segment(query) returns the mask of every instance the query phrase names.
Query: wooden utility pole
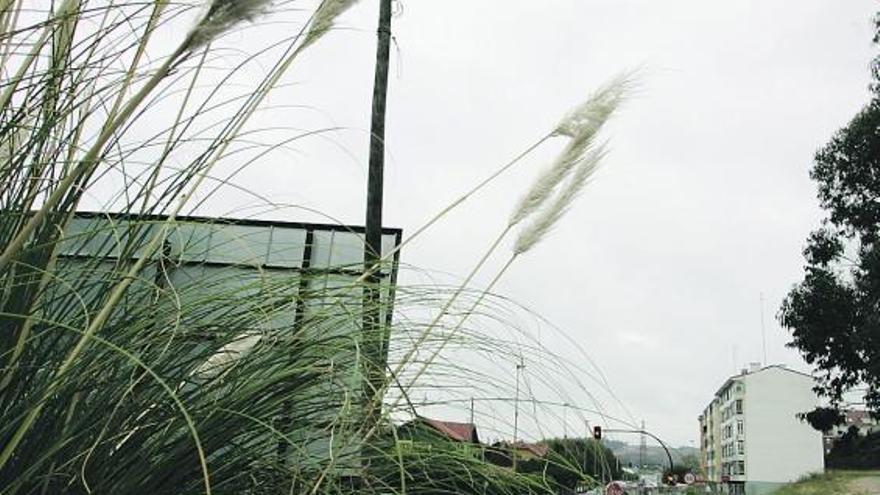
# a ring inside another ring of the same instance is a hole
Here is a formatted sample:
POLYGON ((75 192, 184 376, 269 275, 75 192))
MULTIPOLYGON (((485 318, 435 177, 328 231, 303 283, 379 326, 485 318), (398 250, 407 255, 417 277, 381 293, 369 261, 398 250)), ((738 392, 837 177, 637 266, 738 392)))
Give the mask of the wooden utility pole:
MULTIPOLYGON (((364 269, 370 272, 381 257, 384 161, 385 149, 385 128, 391 34, 392 0, 380 0, 380 9, 371 120, 371 130, 365 228, 364 269)), ((370 352, 366 357, 368 362, 365 377, 365 398, 368 410, 367 422, 369 427, 378 417, 382 399, 376 394, 383 389, 384 371, 387 359, 389 334, 388 330, 381 320, 381 294, 380 290, 381 272, 377 270, 366 281, 364 296, 364 312, 363 317, 364 345, 370 352)))

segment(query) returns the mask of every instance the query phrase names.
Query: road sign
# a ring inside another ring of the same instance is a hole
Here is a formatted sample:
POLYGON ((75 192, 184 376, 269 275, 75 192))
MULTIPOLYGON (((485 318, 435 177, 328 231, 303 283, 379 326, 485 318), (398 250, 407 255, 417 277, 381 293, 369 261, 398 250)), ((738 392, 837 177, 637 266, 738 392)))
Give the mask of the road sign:
POLYGON ((605 495, 625 495, 625 487, 621 482, 617 481, 612 481, 606 486, 605 491, 605 495))
POLYGON ((684 482, 689 485, 693 484, 696 480, 696 476, 692 473, 686 473, 684 477, 684 482))

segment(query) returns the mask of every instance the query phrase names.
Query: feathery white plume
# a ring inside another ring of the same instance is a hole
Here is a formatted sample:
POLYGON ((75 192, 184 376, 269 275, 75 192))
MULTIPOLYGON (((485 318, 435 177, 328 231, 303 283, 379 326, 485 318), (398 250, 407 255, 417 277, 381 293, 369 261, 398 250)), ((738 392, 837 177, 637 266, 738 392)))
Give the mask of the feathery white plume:
POLYGON ((593 174, 597 169, 602 159, 607 153, 604 145, 590 149, 578 163, 569 180, 556 196, 553 202, 546 208, 525 228, 521 231, 515 242, 513 250, 515 255, 523 254, 532 248, 546 236, 575 200, 593 174))
POLYGON ((194 31, 190 48, 196 48, 210 42, 223 32, 229 29, 236 24, 243 21, 251 21, 268 10, 271 0, 212 0, 207 12, 197 25, 194 31))
POLYGON ((569 136, 571 140, 556 161, 539 176, 526 194, 519 202, 509 220, 509 226, 515 225, 539 209, 544 202, 549 198, 560 183, 569 175, 576 165, 583 159, 601 128, 613 114, 624 98, 631 84, 629 74, 623 74, 613 79, 598 90, 586 101, 568 113, 554 131, 554 135, 569 136))
POLYGON ((551 196, 556 187, 567 177, 573 168, 582 160, 592 141, 593 135, 573 138, 549 168, 541 173, 532 185, 528 192, 521 198, 509 220, 509 225, 513 226, 540 208, 544 201, 551 196))
POLYGON ((315 15, 309 30, 301 46, 303 48, 314 43, 331 29, 337 17, 354 5, 359 0, 323 0, 315 15))
POLYGON ((200 378, 213 378, 225 372, 237 363, 242 357, 248 353, 259 343, 262 338, 261 334, 254 332, 246 332, 229 343, 225 345, 194 370, 193 375, 200 378))
POLYGON ((563 118, 554 131, 554 135, 562 135, 574 138, 589 134, 595 135, 618 107, 627 94, 632 84, 632 73, 624 73, 614 78, 599 89, 586 101, 573 109, 563 118))

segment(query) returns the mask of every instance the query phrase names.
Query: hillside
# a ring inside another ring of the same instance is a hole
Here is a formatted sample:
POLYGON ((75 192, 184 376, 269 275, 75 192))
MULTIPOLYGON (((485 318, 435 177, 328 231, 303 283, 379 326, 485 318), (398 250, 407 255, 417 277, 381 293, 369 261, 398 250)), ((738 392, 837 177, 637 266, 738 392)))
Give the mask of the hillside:
MULTIPOLYGON (((612 440, 604 440, 605 445, 610 448, 620 461, 621 465, 630 466, 637 466, 639 462, 639 446, 612 440)), ((699 454, 700 450, 692 447, 674 447, 669 449, 675 465, 683 464, 696 467, 698 464, 699 454)), ((646 446, 644 464, 648 466, 656 466, 664 468, 668 467, 668 459, 666 453, 662 447, 650 444, 646 446)))

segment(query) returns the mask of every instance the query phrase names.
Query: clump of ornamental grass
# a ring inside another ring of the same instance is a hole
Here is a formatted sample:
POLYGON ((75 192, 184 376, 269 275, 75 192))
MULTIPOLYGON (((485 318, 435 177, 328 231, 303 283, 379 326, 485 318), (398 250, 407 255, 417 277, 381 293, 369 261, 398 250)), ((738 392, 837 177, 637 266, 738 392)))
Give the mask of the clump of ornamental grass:
MULTIPOLYGON (((565 136, 570 140, 555 161, 538 176, 514 209, 506 226, 458 288, 438 312, 431 324, 425 329, 413 349, 417 349, 430 335, 433 329, 447 313, 449 309, 509 233, 523 222, 529 220, 519 232, 510 257, 482 293, 487 295, 517 258, 532 249, 549 233, 570 207, 598 168, 606 153, 605 145, 595 143, 598 133, 622 102, 631 84, 631 75, 621 75, 609 82, 583 103, 568 113, 548 136, 565 136)), ((413 382, 427 369, 433 359, 444 349, 440 345, 419 367, 413 382)), ((411 351, 397 366, 394 373, 400 374, 415 351, 411 351)), ((467 310, 454 327, 450 337, 465 323, 471 312, 467 310)), ((475 302, 472 310, 482 302, 479 297, 475 302)))
MULTIPOLYGON (((408 289, 387 284, 376 308, 363 306, 360 264, 303 270, 293 277, 248 261, 222 268, 203 262, 201 239, 184 241, 194 228, 183 215, 210 181, 229 182, 213 175, 218 165, 247 147, 237 145, 250 119, 305 47, 316 43, 354 2, 325 0, 301 27, 279 43, 269 63, 247 57, 240 65, 269 67, 240 94, 223 93, 223 83, 239 69, 225 69, 214 49, 223 34, 283 4, 257 0, 205 0, 198 22, 179 28, 188 6, 162 0, 112 3, 84 0, 61 0, 53 11, 13 1, 0 10, 0 56, 5 70, 0 85, 0 485, 4 494, 95 493, 483 493, 552 493, 543 479, 504 470, 444 443, 417 455, 403 451, 395 436, 394 406, 365 432, 361 371, 372 358, 360 350, 382 335, 359 334, 365 310, 395 316, 394 331, 408 336, 398 356, 417 355, 424 330, 440 349, 461 334, 465 323, 451 322, 443 335, 436 332, 440 324, 399 317, 415 306, 445 307, 449 293, 434 287, 408 289), (117 215, 100 214, 86 221, 76 213, 92 197, 108 197, 117 215), (152 39, 173 40, 170 53, 158 53, 152 39), (109 192, 98 185, 120 181, 109 192)), ((585 158, 602 154, 591 144, 555 183, 549 198, 511 225, 532 221, 551 226, 561 217, 544 211, 564 211, 578 191, 574 184, 590 176, 585 158)), ((386 386, 405 394, 417 374, 389 374, 386 386)), ((565 136, 586 135, 589 125, 577 124, 547 135, 565 136)), ((318 130, 288 137, 285 145, 324 131, 318 130)), ((388 257, 375 269, 388 271, 394 263, 388 257)), ((408 401, 406 412, 417 415, 417 402, 408 401)), ((486 296, 480 293, 472 307, 484 307, 486 296)), ((502 340, 480 343, 502 350, 502 340)), ((503 309, 495 306, 495 319, 503 320, 503 309)))
POLYGON ((545 170, 520 200, 512 213, 502 237, 521 221, 540 207, 558 184, 565 178, 593 144, 595 137, 604 125, 617 110, 627 95, 632 92, 636 73, 626 72, 617 76, 595 91, 591 97, 569 111, 560 121, 555 128, 540 138, 515 157, 453 201, 418 228, 399 246, 383 257, 379 264, 362 275, 361 280, 366 280, 372 272, 392 257, 398 251, 453 210, 461 205, 500 176, 521 162, 550 139, 556 137, 566 137, 570 139, 563 151, 549 168, 545 170))
MULTIPOLYGON (((176 48, 152 73, 135 94, 122 103, 131 82, 134 68, 168 4, 167 0, 154 0, 152 11, 141 38, 137 40, 135 56, 112 111, 106 117, 99 135, 73 167, 55 185, 36 212, 4 249, 0 255, 0 270, 5 268, 49 212, 60 204, 71 190, 93 173, 106 147, 117 131, 125 124, 163 80, 195 51, 209 44, 223 33, 245 21, 251 21, 267 10, 271 0, 212 0, 208 2, 207 12, 183 38, 176 48)), ((299 53, 326 33, 336 17, 356 2, 324 0, 315 14, 305 37, 297 36, 293 41, 298 45, 279 65, 274 74, 260 85, 252 98, 247 101, 244 111, 230 120, 235 123, 232 135, 237 135, 246 122, 299 53)), ((7 87, 0 103, 0 110, 7 106, 19 82, 31 67, 39 51, 44 48, 55 25, 68 26, 69 32, 76 23, 81 1, 66 0, 50 17, 31 53, 23 61, 16 76, 7 87)), ((223 144, 213 154, 215 163, 227 149, 228 144, 223 144)))
MULTIPOLYGON (((548 136, 453 203, 415 232, 416 236, 481 188, 512 166, 543 141, 552 136, 568 137, 569 141, 555 161, 539 175, 515 208, 505 228, 463 282, 443 301, 430 322, 419 328, 406 350, 396 359, 397 363, 389 375, 395 380, 386 385, 396 387, 399 394, 397 399, 389 405, 389 411, 395 411, 403 400, 413 409, 409 396, 429 369, 444 368, 438 361, 439 354, 451 343, 462 339, 461 333, 467 321, 475 316, 495 285, 515 260, 535 247, 552 229, 570 208, 598 168, 607 151, 605 145, 596 143, 598 133, 623 100, 630 85, 630 76, 620 76, 603 87, 584 103, 570 112, 548 136), (517 236, 508 260, 485 289, 478 292, 472 303, 458 313, 451 311, 475 275, 496 250, 507 235, 522 223, 526 223, 517 236), (460 313, 460 317, 447 328, 441 321, 449 315, 460 313)), ((403 454, 397 450, 400 479, 396 485, 407 487, 406 465, 402 460, 403 454)), ((577 467, 561 462, 552 465, 561 472, 570 472, 572 476, 584 476, 577 467)), ((553 492, 558 488, 544 481, 535 491, 553 492)), ((448 372, 453 376, 460 376, 461 369, 454 364, 448 372)), ((365 432, 365 437, 373 438, 382 431, 373 430, 365 432)), ((485 342, 485 335, 480 334, 479 339, 465 340, 472 343, 478 340, 485 342)), ((493 382, 493 376, 483 376, 480 381, 493 382)), ((494 354, 505 346, 490 346, 494 354)), ((381 403, 374 403, 369 407, 380 408, 381 403)), ((468 487, 475 490, 479 489, 473 482, 468 487)), ((385 393, 377 393, 377 397, 384 397, 385 393)), ((413 410, 413 417, 418 417, 417 411, 413 410)))
MULTIPOLYGON (((325 458, 309 446, 345 443, 355 428, 352 397, 327 391, 348 389, 352 373, 334 363, 334 354, 351 355, 350 338, 341 335, 303 334, 272 326, 272 320, 295 310, 300 280, 276 280, 268 274, 245 280, 234 268, 194 284, 172 281, 174 271, 192 259, 184 252, 166 253, 165 245, 183 229, 175 219, 231 149, 256 109, 298 55, 309 22, 279 45, 286 48, 278 61, 242 95, 200 90, 201 85, 218 85, 207 76, 214 68, 213 44, 226 32, 265 13, 270 1, 206 0, 205 13, 189 30, 176 29, 188 7, 163 0, 108 3, 83 0, 65 0, 53 6, 9 2, 0 12, 0 53, 5 65, 0 88, 0 405, 0 485, 5 493, 277 493, 297 475, 318 492, 334 485, 335 474, 322 483, 310 475, 330 471, 325 458), (95 185, 109 177, 122 177, 122 189, 109 193, 115 209, 129 220, 107 217, 72 232, 76 212, 90 195, 107 194, 95 185), (180 40, 170 53, 157 53, 150 41, 160 37, 180 40), (82 256, 70 255, 70 243, 82 245, 82 256), (214 125, 222 117, 228 125, 214 125)), ((333 319, 315 314, 310 325, 336 325, 333 319)), ((288 143, 322 131, 292 135, 288 143)), ((246 59, 241 65, 259 65, 257 59, 246 59)))

